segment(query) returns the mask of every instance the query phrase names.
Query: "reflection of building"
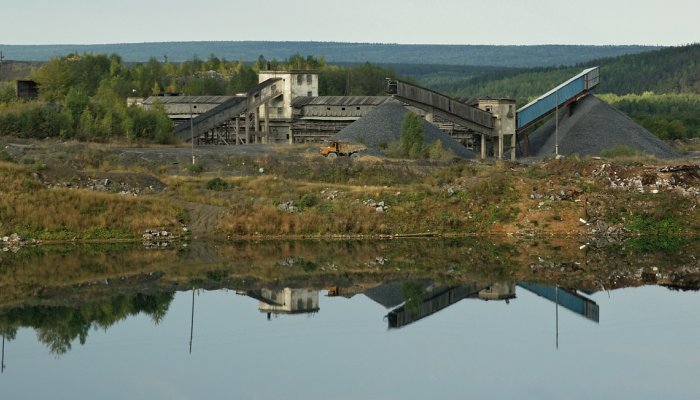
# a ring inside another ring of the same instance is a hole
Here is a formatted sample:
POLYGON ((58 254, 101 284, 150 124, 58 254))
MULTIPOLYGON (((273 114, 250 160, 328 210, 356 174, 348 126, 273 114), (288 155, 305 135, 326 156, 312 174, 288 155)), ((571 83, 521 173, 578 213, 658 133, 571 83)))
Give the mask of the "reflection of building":
POLYGON ((507 301, 516 297, 515 292, 515 284, 511 283, 501 282, 503 283, 495 283, 487 288, 482 290, 478 292, 478 297, 483 300, 503 300, 507 301))
POLYGON ((285 288, 283 289, 265 289, 250 291, 246 291, 244 294, 252 298, 259 300, 259 304, 258 308, 261 312, 269 314, 296 314, 317 312, 319 309, 319 291, 310 289, 299 289, 285 288))

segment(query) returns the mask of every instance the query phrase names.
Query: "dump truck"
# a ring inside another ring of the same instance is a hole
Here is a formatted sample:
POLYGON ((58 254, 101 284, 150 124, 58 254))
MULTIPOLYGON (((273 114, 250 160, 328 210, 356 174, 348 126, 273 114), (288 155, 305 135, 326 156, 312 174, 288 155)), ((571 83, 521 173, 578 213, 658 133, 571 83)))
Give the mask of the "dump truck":
POLYGON ((338 156, 352 156, 358 153, 367 149, 367 147, 363 144, 357 143, 343 142, 335 140, 328 140, 327 143, 328 145, 320 149, 320 153, 325 157, 334 158, 338 156))

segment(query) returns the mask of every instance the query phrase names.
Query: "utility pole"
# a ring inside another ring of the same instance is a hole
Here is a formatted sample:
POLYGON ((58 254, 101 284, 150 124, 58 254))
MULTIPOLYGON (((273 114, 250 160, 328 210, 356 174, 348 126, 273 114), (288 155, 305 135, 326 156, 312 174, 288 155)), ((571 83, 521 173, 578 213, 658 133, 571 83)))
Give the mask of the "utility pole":
POLYGON ((559 155, 558 136, 558 130, 559 120, 558 113, 559 103, 558 88, 556 91, 555 122, 555 156, 557 159, 559 155))
MULTIPOLYGON (((191 144, 192 165, 195 165, 194 142, 194 136, 193 121, 194 117, 193 112, 192 99, 189 99, 190 113, 190 122, 191 144)), ((193 107, 196 108, 196 105, 193 107)))
POLYGON ((2 80, 2 71, 3 61, 5 57, 2 51, 0 51, 0 80, 2 80))

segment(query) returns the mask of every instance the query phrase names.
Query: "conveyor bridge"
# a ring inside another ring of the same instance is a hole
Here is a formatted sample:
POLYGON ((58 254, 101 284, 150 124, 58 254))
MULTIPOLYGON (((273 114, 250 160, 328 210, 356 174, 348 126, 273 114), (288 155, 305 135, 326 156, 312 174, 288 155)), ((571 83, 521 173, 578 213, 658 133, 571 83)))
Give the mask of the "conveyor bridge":
MULTIPOLYGON (((275 98, 282 95, 282 90, 276 83, 282 80, 279 78, 272 78, 260 83, 247 91, 246 96, 236 96, 226 101, 210 110, 191 119, 188 123, 184 123, 177 126, 174 131, 177 138, 187 142, 204 134, 224 124, 245 114, 246 117, 258 107, 275 98)), ((247 117, 246 119, 246 126, 249 125, 247 117)))
POLYGON ((557 109, 565 106, 579 99, 589 93, 594 87, 598 85, 600 80, 599 67, 592 67, 583 71, 566 81, 524 106, 517 110, 516 132, 521 132, 552 113, 557 109))
POLYGON ((437 115, 445 119, 472 130, 483 135, 496 136, 494 116, 491 113, 469 105, 429 89, 398 80, 388 80, 387 93, 399 100, 418 108, 437 115))

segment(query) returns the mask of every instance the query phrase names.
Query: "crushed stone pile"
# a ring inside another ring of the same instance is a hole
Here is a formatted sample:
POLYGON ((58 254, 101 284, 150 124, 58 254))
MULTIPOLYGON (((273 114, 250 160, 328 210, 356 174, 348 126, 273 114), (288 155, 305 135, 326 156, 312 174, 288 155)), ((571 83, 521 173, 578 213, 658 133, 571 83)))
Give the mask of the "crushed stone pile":
MULTIPOLYGON (((381 152, 381 147, 400 140, 402 123, 405 115, 409 110, 399 101, 389 98, 386 102, 369 112, 365 116, 349 125, 336 134, 333 139, 341 141, 359 142, 365 144, 370 152, 381 152)), ((429 146, 437 140, 441 141, 444 149, 450 151, 457 157, 472 159, 478 157, 475 153, 469 150, 427 121, 423 121, 424 143, 429 146)))
MULTIPOLYGON (((641 153, 652 154, 659 158, 673 158, 680 155, 668 145, 620 111, 592 95, 588 95, 575 104, 560 111, 558 135, 559 155, 599 155, 602 150, 609 149, 617 145, 627 146, 641 153)), ((529 156, 541 158, 555 156, 555 119, 553 118, 529 135, 529 156)))

